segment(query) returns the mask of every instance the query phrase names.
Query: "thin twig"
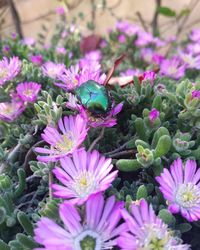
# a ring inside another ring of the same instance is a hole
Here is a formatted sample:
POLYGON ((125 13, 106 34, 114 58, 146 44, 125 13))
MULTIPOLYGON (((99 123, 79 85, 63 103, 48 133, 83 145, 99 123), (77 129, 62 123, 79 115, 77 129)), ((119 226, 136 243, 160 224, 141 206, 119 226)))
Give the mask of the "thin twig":
POLYGON ((52 183, 53 185, 53 176, 51 170, 49 172, 49 199, 52 200, 53 198, 52 183))
POLYGON ((155 0, 156 2, 156 7, 153 18, 151 25, 152 25, 152 31, 154 36, 159 35, 159 30, 158 19, 159 13, 158 11, 161 5, 161 0, 155 0))
POLYGON ((108 155, 107 156, 111 158, 118 158, 122 156, 127 155, 133 154, 133 156, 136 151, 132 149, 128 150, 127 150, 112 154, 108 155))
POLYGON ((104 155, 109 155, 114 154, 126 148, 127 144, 129 143, 127 142, 125 143, 116 149, 109 152, 104 153, 104 155))
POLYGON ((138 11, 137 10, 136 15, 138 18, 143 28, 147 33, 148 31, 148 27, 146 25, 145 21, 142 16, 140 12, 138 11))
POLYGON ((21 22, 20 17, 14 2, 13 0, 7 0, 11 11, 12 16, 16 30, 19 35, 20 38, 23 39, 23 34, 21 26, 21 22))
POLYGON ((88 150, 90 152, 94 147, 97 143, 98 142, 101 140, 104 135, 105 127, 103 127, 99 135, 93 142, 90 146, 88 150))

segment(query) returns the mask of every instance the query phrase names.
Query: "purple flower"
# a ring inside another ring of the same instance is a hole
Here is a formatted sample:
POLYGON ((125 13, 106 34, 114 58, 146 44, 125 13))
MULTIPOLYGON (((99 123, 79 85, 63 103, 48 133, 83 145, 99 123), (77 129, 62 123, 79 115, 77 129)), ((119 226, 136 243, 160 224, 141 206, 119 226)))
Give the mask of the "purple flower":
POLYGON ((143 73, 143 77, 142 81, 150 81, 150 84, 153 86, 155 78, 156 78, 156 73, 153 71, 147 71, 143 73))
POLYGON ((101 66, 99 63, 102 57, 101 51, 97 50, 93 51, 92 51, 88 53, 82 58, 80 59, 79 64, 80 68, 84 69, 88 69, 91 73, 93 71, 95 72, 99 70, 100 70, 101 66))
POLYGON ((37 97, 37 95, 41 88, 41 85, 37 83, 33 82, 23 82, 25 83, 21 83, 17 85, 16 90, 18 95, 22 101, 27 102, 35 102, 35 101, 37 97))
POLYGON ((66 50, 64 47, 57 47, 56 50, 57 55, 58 54, 65 55, 67 51, 66 50))
POLYGON ((141 31, 138 32, 138 36, 136 42, 135 40, 135 45, 139 46, 140 47, 145 46, 151 43, 153 43, 154 39, 154 38, 151 33, 146 32, 141 30, 141 31))
POLYGON ((65 29, 61 34, 61 38, 64 39, 69 35, 67 31, 65 29))
POLYGON ((136 69, 138 68, 134 69, 128 69, 125 71, 120 73, 120 76, 124 77, 129 76, 133 76, 131 77, 137 76, 137 77, 143 73, 141 69, 136 69))
POLYGON ((64 7, 60 6, 59 5, 56 9, 56 12, 57 14, 63 16, 61 15, 65 15, 65 11, 64 7))
POLYGON ((43 61, 43 56, 39 54, 40 55, 31 55, 29 58, 32 63, 39 66, 42 65, 43 61))
POLYGON ((51 146, 50 149, 37 147, 35 150, 36 152, 44 154, 44 156, 39 156, 36 158, 40 161, 49 162, 47 161, 52 161, 54 162, 66 156, 71 154, 76 150, 78 149, 85 139, 88 130, 86 126, 87 125, 86 121, 83 120, 80 115, 76 115, 78 116, 68 116, 70 117, 65 116, 64 118, 59 120, 58 125, 59 130, 53 127, 49 126, 46 127, 43 134, 41 136, 43 139, 45 141, 51 146), (59 131, 60 129, 61 133, 59 131))
POLYGON ((53 79, 57 79, 62 73, 63 75, 63 73, 65 69, 65 65, 63 64, 58 64, 48 61, 50 62, 46 62, 42 67, 42 71, 44 75, 49 77, 53 79))
POLYGON ((192 98, 195 98, 200 99, 200 90, 193 90, 192 93, 192 98))
POLYGON ((73 64, 69 69, 65 69, 62 74, 58 76, 58 79, 63 82, 61 83, 55 83, 55 85, 59 87, 64 89, 65 90, 72 90, 79 86, 79 82, 80 74, 79 75, 80 69, 78 65, 73 66, 73 64))
POLYGON ((34 46, 36 41, 35 40, 34 38, 26 38, 24 39, 23 39, 22 43, 25 45, 30 46, 34 46))
POLYGON ((200 219, 200 181, 199 183, 200 177, 200 169, 197 169, 196 162, 192 160, 187 160, 185 165, 183 164, 181 159, 176 159, 170 167, 170 171, 165 168, 162 174, 158 177, 156 179, 160 185, 160 190, 163 194, 164 198, 167 200, 169 212, 176 213, 180 212, 184 218, 191 222, 196 221, 200 219))
POLYGON ((68 69, 64 70, 63 74, 62 74, 57 78, 63 83, 55 83, 55 85, 64 89, 65 90, 72 90, 76 88, 89 80, 93 80, 100 84, 103 84, 105 80, 106 76, 105 74, 100 75, 100 71, 99 70, 95 71, 92 67, 91 69, 87 68, 80 69, 80 68, 77 64, 76 66, 72 66, 68 69))
POLYGON ((112 127, 117 124, 117 121, 115 117, 122 109, 123 105, 123 103, 119 103, 118 105, 114 106, 114 102, 111 109, 105 117, 96 117, 86 109, 82 106, 79 106, 79 110, 80 114, 83 118, 86 122, 87 121, 88 126, 96 128, 97 127, 112 127))
POLYGON ((8 122, 12 122, 14 120, 24 111, 25 107, 23 103, 23 102, 13 100, 11 103, 7 102, 3 103, 0 103, 0 120, 2 120, 8 122))
POLYGON ((157 109, 153 108, 149 113, 148 115, 149 117, 150 122, 153 122, 159 117, 160 113, 157 109))
POLYGON ((198 43, 191 43, 187 45, 186 49, 189 53, 194 54, 199 54, 200 52, 200 44, 198 43))
POLYGON ((185 70, 185 66, 178 57, 174 57, 170 59, 165 59, 161 62, 160 69, 160 73, 166 76, 170 77, 174 79, 179 79, 184 76, 185 70))
POLYGON ((193 29, 190 34, 189 37, 191 41, 195 42, 199 42, 200 40, 200 29, 193 29))
POLYGON ((35 235, 34 239, 40 244, 43 245, 43 248, 38 248, 34 250, 53 250, 57 249, 62 250, 70 250, 74 249, 78 250, 85 249, 93 249, 97 250, 106 249, 112 249, 116 244, 116 239, 121 231, 123 231, 126 227, 125 223, 118 225, 121 218, 121 214, 120 212, 125 203, 121 202, 116 202, 114 196, 109 197, 105 202, 103 197, 104 196, 100 193, 90 197, 86 203, 85 210, 81 211, 71 204, 66 201, 59 206, 59 216, 65 227, 62 227, 50 219, 44 217, 38 222, 35 230, 34 231, 35 235), (83 212, 84 216, 82 217, 83 212))
POLYGON ((75 151, 72 155, 72 157, 67 157, 60 159, 61 167, 54 168, 53 172, 58 180, 63 184, 53 184, 52 187, 54 190, 54 196, 67 199, 74 204, 82 205, 91 195, 105 190, 109 187, 117 175, 118 171, 110 173, 114 166, 111 163, 112 159, 110 158, 107 159, 103 156, 97 151, 87 152, 83 149, 84 150, 75 151))
POLYGON ((2 58, 4 59, 0 60, 0 86, 4 84, 8 81, 12 80, 13 78, 17 76, 20 71, 21 67, 21 62, 18 57, 13 57, 9 59, 5 57, 2 58))
POLYGON ((152 206, 148 206, 147 202, 143 199, 139 201, 139 205, 135 204, 131 204, 130 215, 124 208, 122 211, 122 216, 126 223, 128 230, 120 231, 120 236, 117 241, 119 247, 124 250, 140 250, 138 249, 145 250, 162 249, 168 250, 172 249, 183 250, 188 250, 190 249, 189 245, 183 245, 182 240, 177 238, 173 236, 173 231, 171 231, 165 223, 163 223, 161 219, 156 216, 152 206))
POLYGON ((122 34, 120 36, 119 34, 118 41, 121 43, 125 43, 126 41, 126 36, 122 34))
POLYGON ((191 68, 200 69, 200 55, 194 56, 193 53, 189 52, 191 53, 187 53, 186 51, 186 53, 182 51, 180 51, 179 54, 180 57, 184 64, 185 64, 186 68, 191 68))
POLYGON ((8 45, 4 45, 2 49, 2 50, 5 55, 8 54, 9 54, 10 50, 10 46, 8 45))
POLYGON ((137 34, 138 33, 140 29, 139 26, 134 25, 130 23, 127 21, 119 21, 121 22, 117 22, 116 25, 116 29, 117 29, 121 32, 122 32, 129 36, 133 36, 137 34))

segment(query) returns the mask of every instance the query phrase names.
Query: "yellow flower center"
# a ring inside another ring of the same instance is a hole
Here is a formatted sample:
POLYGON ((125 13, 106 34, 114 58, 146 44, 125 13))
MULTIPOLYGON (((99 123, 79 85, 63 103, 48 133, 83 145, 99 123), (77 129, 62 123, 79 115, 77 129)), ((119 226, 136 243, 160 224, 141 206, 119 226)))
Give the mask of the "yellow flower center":
POLYGON ((74 179, 70 184, 71 188, 74 190, 78 197, 84 198, 85 197, 91 193, 95 190, 97 185, 96 180, 94 174, 91 173, 84 170, 77 176, 74 179))
POLYGON ((23 95, 28 96, 32 96, 33 92, 33 90, 32 89, 28 89, 24 91, 23 90, 23 95))
POLYGON ((54 145, 54 150, 58 151, 58 153, 65 153, 70 151, 73 147, 73 145, 74 145, 72 136, 70 134, 66 134, 62 136, 62 140, 57 143, 55 147, 54 145))
POLYGON ((0 69, 0 78, 3 78, 7 76, 8 74, 8 70, 6 69, 0 69))
POLYGON ((200 190, 197 185, 196 185, 192 183, 185 183, 180 185, 176 193, 176 200, 179 205, 183 207, 188 208, 198 205, 200 202, 200 190))

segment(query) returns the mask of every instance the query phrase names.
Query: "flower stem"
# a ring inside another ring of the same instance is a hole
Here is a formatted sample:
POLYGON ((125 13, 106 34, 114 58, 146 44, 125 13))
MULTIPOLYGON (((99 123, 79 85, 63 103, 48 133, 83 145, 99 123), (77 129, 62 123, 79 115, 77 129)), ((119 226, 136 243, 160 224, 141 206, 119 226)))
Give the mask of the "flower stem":
POLYGON ((50 169, 49 176, 49 199, 52 200, 53 199, 52 186, 53 180, 53 176, 51 171, 50 169))
POLYGON ((92 151, 92 150, 97 143, 98 142, 101 140, 104 135, 105 127, 103 127, 99 135, 93 142, 90 146, 88 150, 88 152, 92 151))

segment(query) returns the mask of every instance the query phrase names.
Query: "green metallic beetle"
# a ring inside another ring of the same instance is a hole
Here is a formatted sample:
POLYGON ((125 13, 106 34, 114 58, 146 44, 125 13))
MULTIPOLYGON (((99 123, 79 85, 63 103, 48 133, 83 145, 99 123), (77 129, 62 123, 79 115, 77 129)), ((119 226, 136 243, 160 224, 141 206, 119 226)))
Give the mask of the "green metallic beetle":
POLYGON ((95 81, 93 80, 89 80, 83 84, 75 90, 75 93, 78 99, 84 107, 94 115, 98 116, 101 115, 106 115, 109 111, 111 107, 111 99, 107 90, 105 86, 101 85, 95 81))
POLYGON ((112 102, 111 97, 108 91, 105 86, 109 81, 113 74, 116 68, 126 55, 121 55, 115 62, 113 67, 112 67, 108 73, 103 85, 102 85, 97 82, 93 80, 88 80, 88 81, 84 83, 75 90, 75 94, 83 106, 95 116, 106 116, 110 110, 112 105, 112 102))

